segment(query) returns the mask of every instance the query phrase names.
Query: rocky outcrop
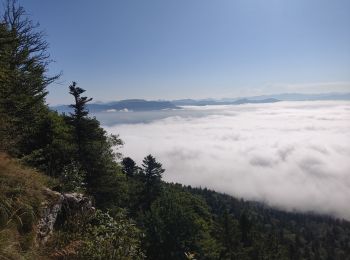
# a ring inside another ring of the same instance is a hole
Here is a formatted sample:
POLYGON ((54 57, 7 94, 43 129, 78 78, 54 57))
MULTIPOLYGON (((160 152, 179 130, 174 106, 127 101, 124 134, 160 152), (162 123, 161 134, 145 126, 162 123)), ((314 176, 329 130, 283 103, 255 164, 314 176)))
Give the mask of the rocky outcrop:
POLYGON ((38 222, 37 227, 37 232, 36 241, 38 245, 42 245, 46 243, 48 239, 52 234, 54 225, 56 221, 58 215, 61 210, 64 197, 63 195, 57 192, 53 191, 49 189, 44 189, 44 193, 47 199, 42 205, 41 213, 41 217, 38 222))
POLYGON ((88 197, 80 193, 63 193, 63 203, 62 203, 66 210, 69 211, 74 214, 74 213, 83 212, 89 212, 94 210, 94 207, 93 207, 91 198, 88 197))
POLYGON ((92 199, 80 193, 61 193, 53 191, 49 189, 45 189, 44 193, 47 199, 45 201, 42 205, 41 216, 38 222, 37 226, 37 230, 36 241, 38 246, 45 244, 51 236, 54 230, 54 227, 59 215, 64 217, 66 214, 73 215, 76 213, 89 213, 95 210, 92 204, 92 199))

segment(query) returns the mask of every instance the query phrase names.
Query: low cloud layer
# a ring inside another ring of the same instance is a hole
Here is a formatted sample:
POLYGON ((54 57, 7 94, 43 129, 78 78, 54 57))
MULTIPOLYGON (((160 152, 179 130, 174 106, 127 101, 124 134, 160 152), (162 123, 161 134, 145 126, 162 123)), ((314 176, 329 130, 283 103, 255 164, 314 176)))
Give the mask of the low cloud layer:
POLYGON ((282 102, 271 104, 263 104, 232 106, 202 107, 188 107, 186 116, 175 116, 147 123, 117 125, 105 128, 110 132, 119 134, 126 143, 122 151, 125 156, 130 156, 140 163, 145 155, 152 153, 161 162, 166 170, 164 177, 166 181, 177 182, 189 185, 206 187, 236 196, 265 202, 270 205, 289 210, 312 211, 331 214, 350 220, 350 102, 317 102, 282 102), (194 116, 197 110, 208 111, 207 116, 194 116))

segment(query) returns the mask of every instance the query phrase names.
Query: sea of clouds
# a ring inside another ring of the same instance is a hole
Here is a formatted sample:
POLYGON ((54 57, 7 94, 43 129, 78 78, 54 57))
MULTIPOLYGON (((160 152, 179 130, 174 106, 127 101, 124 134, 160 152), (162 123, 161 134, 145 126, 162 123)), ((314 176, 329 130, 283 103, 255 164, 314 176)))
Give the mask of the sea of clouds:
POLYGON ((121 124, 105 127, 108 132, 119 134, 125 143, 121 153, 132 158, 141 165, 143 157, 148 154, 153 154, 163 165, 166 170, 164 180, 188 185, 206 187, 222 192, 247 199, 262 201, 272 206, 288 210, 311 211, 330 214, 350 220, 350 102, 332 101, 312 101, 308 102, 281 102, 269 104, 252 104, 229 106, 184 107, 185 113, 179 114, 145 123, 121 124))

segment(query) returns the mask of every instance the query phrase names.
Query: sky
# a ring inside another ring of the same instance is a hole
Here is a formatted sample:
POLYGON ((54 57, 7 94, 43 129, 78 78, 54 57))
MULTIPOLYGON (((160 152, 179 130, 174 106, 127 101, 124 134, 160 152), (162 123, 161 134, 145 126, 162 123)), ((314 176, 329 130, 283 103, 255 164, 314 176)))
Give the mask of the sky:
MULTIPOLYGON (((349 200, 350 196, 350 113, 350 101, 307 101, 289 102, 285 101, 267 104, 254 104, 219 106, 200 106, 186 107, 187 114, 179 110, 177 115, 145 123, 109 125, 109 122, 103 121, 108 132, 120 135, 125 144, 120 151, 126 156, 131 156, 140 166, 145 155, 153 154, 166 170, 162 178, 169 182, 176 182, 188 185, 205 187, 241 198, 265 202, 266 204, 286 210, 323 213, 350 220, 349 200)), ((132 118, 134 113, 128 112, 132 118)))
POLYGON ((77 81, 79 86, 87 90, 87 95, 93 97, 95 101, 107 101, 131 98, 158 99, 203 98, 221 98, 289 92, 310 93, 350 91, 350 1, 346 0, 150 0, 105 0, 101 1, 85 0, 62 0, 58 1, 20 0, 33 21, 40 22, 41 27, 46 33, 50 48, 51 58, 56 61, 50 65, 50 73, 63 72, 61 79, 49 88, 50 93, 47 100, 51 105, 71 102, 67 89, 71 81, 77 81))

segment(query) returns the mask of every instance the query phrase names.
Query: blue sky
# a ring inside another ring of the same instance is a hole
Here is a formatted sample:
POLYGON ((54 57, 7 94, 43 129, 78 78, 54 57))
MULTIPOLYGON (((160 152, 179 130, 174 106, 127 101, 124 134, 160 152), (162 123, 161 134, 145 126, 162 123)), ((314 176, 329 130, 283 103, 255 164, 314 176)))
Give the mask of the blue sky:
POLYGON ((50 66, 52 72, 62 71, 63 75, 59 83, 51 85, 48 100, 49 104, 68 103, 71 99, 67 93, 67 87, 72 80, 77 81, 79 86, 88 90, 87 95, 94 97, 95 101, 104 101, 131 98, 160 99, 195 98, 216 98, 287 92, 316 92, 350 91, 350 1, 346 0, 171 0, 106 0, 102 1, 82 0, 73 0, 48 1, 37 0, 25 1, 21 1, 32 20, 40 22, 41 28, 46 32, 52 58, 57 61, 50 66))

